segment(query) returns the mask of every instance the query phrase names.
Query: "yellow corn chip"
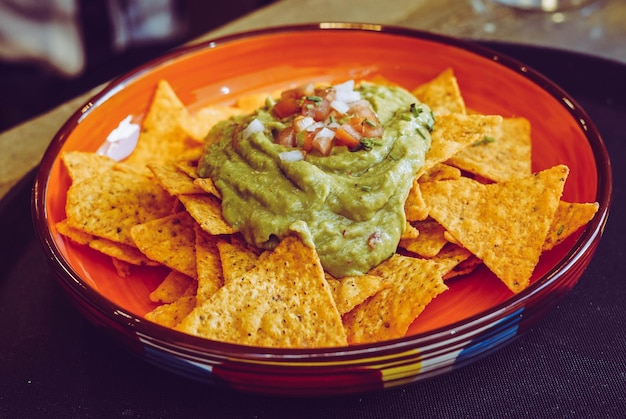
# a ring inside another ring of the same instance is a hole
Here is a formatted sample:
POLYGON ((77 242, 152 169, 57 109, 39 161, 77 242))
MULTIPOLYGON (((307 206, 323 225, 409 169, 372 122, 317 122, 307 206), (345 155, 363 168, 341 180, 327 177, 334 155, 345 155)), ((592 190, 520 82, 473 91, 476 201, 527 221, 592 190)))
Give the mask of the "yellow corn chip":
POLYGON ((155 164, 149 163, 147 166, 153 173, 159 184, 171 195, 175 196, 183 194, 200 194, 204 192, 202 189, 194 184, 194 179, 190 177, 184 172, 178 169, 177 163, 171 162, 166 162, 168 163, 155 164))
POLYGON ((532 175, 494 184, 483 184, 467 178, 423 184, 422 189, 426 203, 430 209, 429 214, 441 224, 460 244, 482 260, 489 269, 496 274, 513 293, 519 292, 527 286, 538 260, 555 212, 557 208, 569 170, 566 166, 560 165, 532 175))
POLYGON ((159 303, 172 303, 186 295, 195 295, 194 279, 177 271, 172 270, 157 287, 154 291, 151 292, 149 297, 152 302, 159 303))
POLYGON ((343 319, 349 342, 355 344, 372 342, 403 337, 406 333, 410 325, 419 315, 431 300, 447 289, 442 277, 450 268, 431 260, 403 256, 395 253, 390 258, 371 270, 370 274, 380 276, 391 284, 389 288, 385 288, 363 303, 345 315, 343 319))
POLYGON ((421 183, 436 181, 441 180, 449 180, 458 179, 462 175, 460 170, 456 167, 443 163, 440 163, 433 166, 426 172, 419 177, 418 180, 421 183))
POLYGON ((265 105, 267 98, 270 97, 276 98, 280 97, 282 90, 277 90, 270 93, 264 92, 256 94, 250 94, 242 97, 237 100, 237 108, 241 109, 244 114, 250 113, 261 107, 265 105))
POLYGON ((166 266, 193 278, 197 278, 195 250, 195 223, 192 217, 186 212, 182 211, 159 219, 136 225, 131 228, 131 235, 137 247, 151 259, 157 261, 166 266))
POLYGON ((117 260, 134 265, 147 266, 155 266, 159 264, 149 259, 135 247, 115 242, 89 234, 69 226, 66 220, 56 223, 57 232, 69 238, 76 243, 86 245, 117 260))
POLYGON ((65 219, 61 221, 56 223, 55 226, 58 232, 62 235, 70 239, 76 243, 86 245, 93 240, 97 238, 91 234, 85 232, 74 228, 69 225, 65 219))
POLYGON ((158 264, 147 257, 135 247, 101 238, 96 238, 89 242, 88 246, 95 250, 112 257, 118 260, 132 265, 143 266, 157 266, 158 264))
POLYGON ((212 194, 214 196, 219 199, 223 198, 222 197, 220 192, 215 185, 211 178, 195 178, 194 183, 201 191, 212 194))
POLYGON ((432 260, 445 264, 451 268, 443 277, 444 281, 456 276, 465 275, 471 272, 483 262, 474 256, 466 249, 454 244, 447 244, 436 256, 432 257, 432 260))
POLYGON ((342 315, 349 312, 355 307, 374 295, 382 289, 390 287, 391 283, 384 281, 382 277, 368 274, 337 279, 327 274, 327 280, 332 290, 333 297, 337 306, 338 311, 342 315))
POLYGON ((62 160, 66 168, 71 179, 75 183, 90 177, 97 176, 102 173, 111 171, 117 162, 109 157, 96 154, 92 152, 71 151, 62 153, 62 160))
POLYGON ((70 226, 87 233, 131 246, 135 246, 134 242, 130 236, 130 228, 137 224, 162 217, 168 214, 173 206, 175 200, 149 177, 132 173, 117 171, 108 171, 72 184, 67 193, 66 209, 67 221, 70 226))
POLYGON ((407 199, 405 202, 404 209, 407 221, 411 222, 425 220, 428 216, 428 209, 424 200, 420 189, 420 185, 417 179, 413 183, 412 187, 409 192, 407 199))
POLYGON ((294 237, 286 237, 269 256, 260 260, 257 266, 234 281, 228 282, 201 305, 197 306, 178 326, 177 330, 215 340, 263 347, 308 348, 346 345, 346 338, 342 323, 316 252, 294 237))
POLYGON ((531 173, 531 131, 530 122, 524 118, 504 118, 501 125, 501 132, 495 133, 493 137, 488 136, 459 151, 449 159, 448 163, 461 169, 493 181, 500 181, 519 176, 524 176, 531 173))
POLYGON ((482 261, 475 256, 470 254, 468 258, 459 262, 454 268, 444 275, 444 282, 452 278, 464 275, 467 275, 474 271, 478 266, 482 265, 482 261))
POLYGON ((223 240, 217 242, 223 272, 224 284, 237 279, 242 275, 254 267, 257 263, 259 252, 254 250, 249 246, 243 242, 239 241, 233 243, 223 240))
POLYGON ((144 169, 148 163, 159 164, 179 157, 191 147, 197 147, 197 143, 188 143, 188 135, 181 125, 181 121, 189 117, 187 110, 167 81, 161 80, 158 85, 142 127, 136 147, 132 154, 124 162, 144 169))
POLYGON ((160 305, 150 312, 145 315, 145 319, 169 328, 173 328, 177 326, 183 318, 187 316, 192 311, 196 305, 196 298, 193 296, 184 296, 172 303, 160 305))
POLYGON ((235 107, 219 105, 213 105, 202 108, 192 115, 188 113, 181 114, 181 121, 180 121, 182 128, 187 134, 191 138, 200 143, 204 143, 206 137, 209 131, 216 123, 229 118, 234 115, 238 115, 243 113, 242 109, 235 107))
POLYGON ((223 286, 224 281, 221 264, 219 250, 216 244, 220 238, 205 232, 197 223, 195 227, 196 239, 196 254, 197 276, 197 301, 199 305, 205 301, 220 288, 223 286))
POLYGON ((193 194, 191 195, 182 195, 178 197, 189 213, 196 221, 204 231, 214 235, 234 234, 235 230, 223 219, 221 212, 221 203, 214 196, 208 195, 203 195, 193 194))
POLYGON ((426 83, 418 87, 412 92, 418 100, 429 106, 436 116, 452 113, 466 114, 465 102, 463 98, 455 75, 451 68, 447 68, 433 79, 426 83))
POLYGON ((122 278, 126 278, 130 276, 131 272, 131 266, 130 264, 126 262, 113 257, 111 260, 114 267, 118 276, 122 278))
POLYGON ((421 173, 427 172, 437 164, 445 162, 461 150, 473 144, 481 141, 486 137, 494 137, 499 129, 503 118, 498 115, 474 115, 452 114, 446 114, 438 117, 431 135, 432 140, 431 147, 427 153, 424 166, 420 172, 421 173))
POLYGON ((401 239, 399 245, 401 247, 420 256, 428 258, 433 257, 438 254, 441 250, 448 242, 444 236, 444 228, 438 223, 431 219, 426 219, 426 220, 415 223, 415 228, 419 231, 419 235, 417 237, 410 239, 401 239))
POLYGON ((595 215, 599 207, 598 202, 588 203, 572 203, 560 201, 558 206, 546 240, 543 246, 543 250, 549 250, 566 239, 580 228, 588 223, 595 215))
POLYGON ((411 223, 407 221, 405 226, 405 230, 401 236, 401 241, 402 239, 406 239, 408 240, 417 238, 419 236, 419 232, 411 223))

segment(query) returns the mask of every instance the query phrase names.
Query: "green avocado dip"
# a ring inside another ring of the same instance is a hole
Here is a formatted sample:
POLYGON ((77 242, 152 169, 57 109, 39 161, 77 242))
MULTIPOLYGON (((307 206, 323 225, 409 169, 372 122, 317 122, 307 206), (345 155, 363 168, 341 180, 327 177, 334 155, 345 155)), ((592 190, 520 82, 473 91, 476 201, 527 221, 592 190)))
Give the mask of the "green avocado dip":
POLYGON ((341 124, 354 123, 355 118, 343 114, 351 103, 333 99, 340 96, 338 92, 346 90, 345 85, 319 90, 290 94, 297 111, 278 112, 278 102, 285 108, 288 95, 284 95, 277 101, 268 100, 267 104, 250 115, 233 117, 218 124, 210 131, 198 171, 200 177, 210 177, 222 195, 222 212, 224 219, 250 243, 260 248, 273 249, 283 237, 294 233, 316 249, 325 270, 336 278, 363 274, 389 257, 395 252, 406 223, 404 204, 417 173, 422 166, 431 141, 430 135, 434 122, 431 110, 403 88, 363 82, 349 88, 348 97, 367 104, 376 115, 357 118, 361 125, 375 127, 378 134, 374 137, 363 135, 356 145, 339 139, 339 134, 319 149, 307 147, 306 132, 312 132, 314 125, 294 134, 290 144, 278 139, 306 113, 330 101, 334 107, 325 113, 321 130, 319 119, 311 118, 317 125, 317 132, 328 132, 323 129, 338 130, 341 124))

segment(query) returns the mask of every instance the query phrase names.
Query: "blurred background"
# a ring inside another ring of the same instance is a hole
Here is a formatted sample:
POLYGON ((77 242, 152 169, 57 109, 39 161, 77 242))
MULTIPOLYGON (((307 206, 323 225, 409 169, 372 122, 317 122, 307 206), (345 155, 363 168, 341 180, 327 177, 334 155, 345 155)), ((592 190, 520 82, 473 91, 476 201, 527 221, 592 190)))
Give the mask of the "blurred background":
POLYGON ((141 64, 208 31, 275 1, 271 0, 24 0, 0 0, 0 131, 10 128, 141 64))

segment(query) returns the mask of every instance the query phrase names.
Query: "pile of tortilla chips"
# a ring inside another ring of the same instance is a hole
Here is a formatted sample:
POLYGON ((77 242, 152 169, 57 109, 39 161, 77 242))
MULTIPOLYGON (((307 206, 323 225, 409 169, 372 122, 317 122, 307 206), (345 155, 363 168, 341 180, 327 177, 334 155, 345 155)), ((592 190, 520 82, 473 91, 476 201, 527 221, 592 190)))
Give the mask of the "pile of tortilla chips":
POLYGON ((215 340, 253 346, 298 348, 340 346, 403 337, 414 320, 435 297, 448 289, 444 281, 469 273, 483 263, 515 294, 527 287, 541 253, 561 242, 591 219, 599 206, 595 203, 570 203, 560 200, 569 169, 563 164, 531 174, 531 128, 527 120, 468 112, 452 69, 448 69, 413 91, 417 98, 431 107, 437 119, 425 165, 416 178, 405 206, 408 224, 396 254, 363 276, 336 279, 325 273, 315 251, 296 237, 285 238, 274 251, 262 251, 247 244, 222 218, 220 194, 210 179, 198 178, 196 171, 206 133, 213 124, 236 114, 249 112, 261 105, 265 97, 247 97, 234 106, 212 106, 191 114, 165 80, 159 83, 143 124, 137 148, 123 163, 90 152, 65 152, 62 158, 72 182, 67 194, 66 219, 57 224, 57 230, 68 238, 110 256, 121 279, 132 281, 133 265, 166 267, 169 273, 150 296, 155 308, 145 315, 146 319, 183 332, 215 340))

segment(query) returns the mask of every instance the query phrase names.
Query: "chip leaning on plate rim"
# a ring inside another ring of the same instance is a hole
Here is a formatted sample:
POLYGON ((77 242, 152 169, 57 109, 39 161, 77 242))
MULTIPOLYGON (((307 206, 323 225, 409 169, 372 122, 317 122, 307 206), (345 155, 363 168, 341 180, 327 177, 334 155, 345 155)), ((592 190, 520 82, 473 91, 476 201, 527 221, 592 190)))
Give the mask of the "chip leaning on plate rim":
MULTIPOLYGON (((558 245, 589 222, 599 209, 597 202, 567 202, 561 198, 570 168, 560 164, 535 172, 531 172, 531 125, 525 118, 484 115, 467 108, 453 68, 443 68, 438 76, 418 86, 403 86, 432 111, 435 122, 431 134, 432 141, 423 165, 411 183, 404 206, 406 224, 395 253, 365 274, 336 278, 325 271, 314 247, 295 234, 284 238, 273 250, 261 249, 250 244, 222 217, 222 193, 212 179, 197 175, 208 131, 217 123, 234 116, 247 115, 266 103, 266 97, 280 98, 280 92, 249 96, 230 106, 209 106, 192 112, 186 108, 166 79, 160 80, 132 152, 119 161, 95 152, 67 151, 61 156, 71 182, 66 199, 66 218, 56 224, 57 230, 69 239, 110 257, 121 281, 132 281, 136 267, 163 271, 162 279, 149 296, 153 308, 144 315, 148 320, 182 332, 214 340, 261 347, 296 348, 332 347, 376 342, 403 337, 429 303, 447 290, 449 281, 463 281, 463 276, 481 267, 489 269, 514 294, 526 289, 542 254, 558 245)), ((386 85, 392 82, 380 79, 359 81, 386 85)))

